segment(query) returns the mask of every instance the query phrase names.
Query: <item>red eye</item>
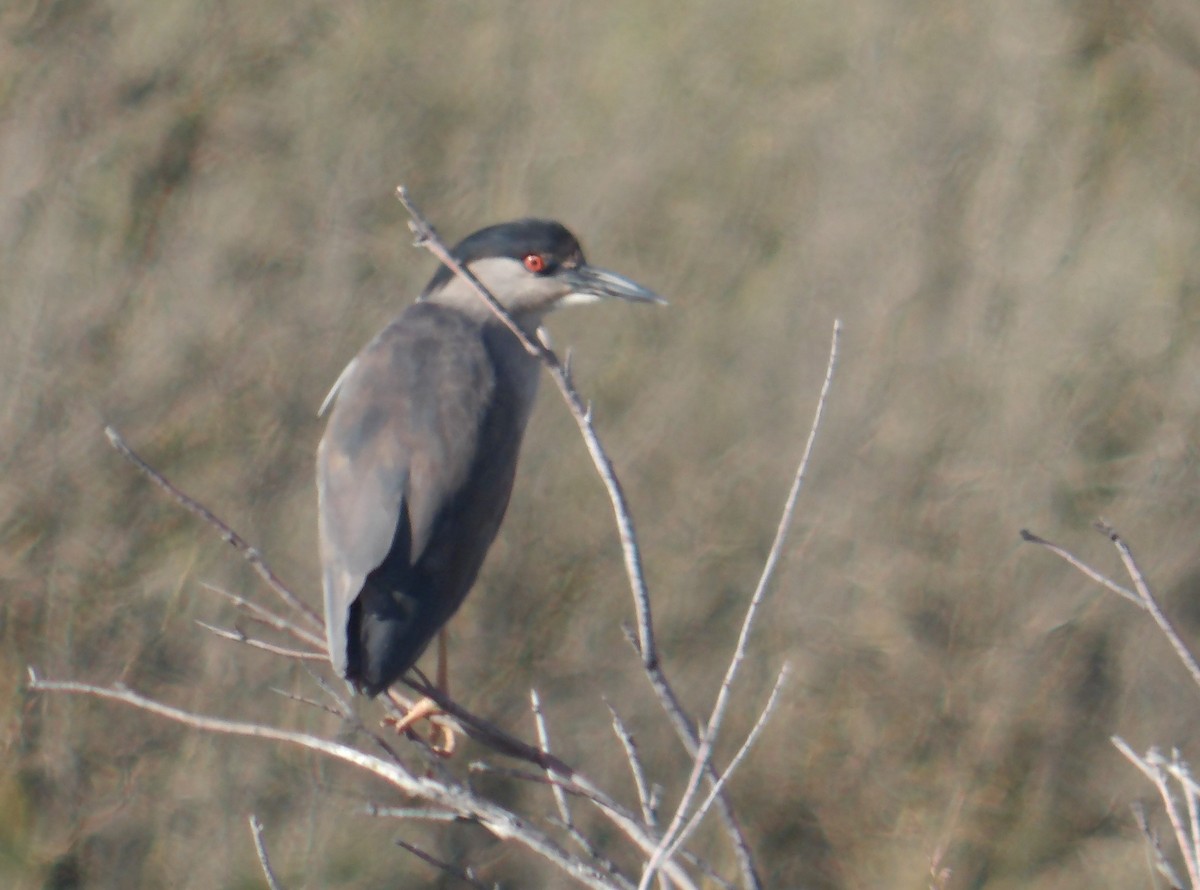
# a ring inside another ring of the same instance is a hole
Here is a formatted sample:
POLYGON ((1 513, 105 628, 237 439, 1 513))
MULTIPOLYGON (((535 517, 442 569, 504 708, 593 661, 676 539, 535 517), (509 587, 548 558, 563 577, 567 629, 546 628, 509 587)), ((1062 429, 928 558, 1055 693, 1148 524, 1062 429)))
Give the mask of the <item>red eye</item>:
POLYGON ((544 271, 546 267, 546 262, 544 256, 534 253, 525 256, 523 262, 526 269, 533 273, 540 273, 544 271))

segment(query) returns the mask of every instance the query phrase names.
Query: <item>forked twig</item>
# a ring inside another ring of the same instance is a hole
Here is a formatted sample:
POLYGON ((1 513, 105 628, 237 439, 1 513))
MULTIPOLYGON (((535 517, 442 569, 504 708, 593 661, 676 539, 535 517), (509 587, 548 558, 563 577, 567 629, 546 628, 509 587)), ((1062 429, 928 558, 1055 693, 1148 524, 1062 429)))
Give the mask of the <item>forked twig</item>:
POLYGON ((1146 607, 1134 592, 1117 583, 1089 565, 1061 546, 1041 537, 1026 529, 1021 529, 1019 533, 1022 539, 1027 542, 1037 544, 1058 556, 1084 575, 1140 608, 1146 607))
MULTIPOLYGON (((1137 754, 1121 737, 1113 736, 1111 742, 1156 788, 1171 826, 1189 878, 1188 887, 1200 888, 1200 787, 1193 779, 1189 767, 1175 750, 1169 760, 1153 747, 1144 756, 1137 754), (1183 810, 1170 783, 1173 778, 1183 793, 1183 810)), ((1114 546, 1134 586, 1133 592, 1124 588, 1088 566, 1064 549, 1026 530, 1020 531, 1023 539, 1047 548, 1087 576, 1148 612, 1190 674, 1195 684, 1200 687, 1200 664, 1167 617, 1152 592, 1128 544, 1110 524, 1101 520, 1094 524, 1096 529, 1107 537, 1114 546)), ((1140 807, 1134 807, 1134 816, 1151 850, 1156 869, 1175 887, 1182 886, 1179 878, 1163 853, 1140 807)))
MULTIPOLYGON (((1152 747, 1144 757, 1139 755, 1120 737, 1113 736, 1110 741, 1156 788, 1162 801, 1182 855, 1192 889, 1200 886, 1200 853, 1195 844, 1189 842, 1193 836, 1194 822, 1189 826, 1170 787, 1168 774, 1164 766, 1166 762, 1160 753, 1152 747)), ((1196 794, 1185 789, 1185 797, 1189 811, 1194 811, 1196 794)))
POLYGON ((1184 885, 1178 874, 1167 858, 1162 849, 1157 833, 1153 831, 1149 825, 1144 808, 1141 804, 1135 802, 1131 807, 1134 819, 1152 855, 1155 869, 1163 876, 1172 890, 1184 890, 1184 885))
MULTIPOLYGON (((568 835, 590 860, 598 863, 606 872, 616 875, 620 873, 613 862, 600 854, 574 823, 563 784, 552 780, 552 773, 546 773, 551 780, 549 784, 560 817, 559 822, 568 835)), ((540 698, 536 689, 530 689, 531 710, 534 717, 539 746, 544 753, 550 754, 550 743, 548 730, 541 706, 540 698)))
POLYGON ((1122 537, 1107 523, 1101 521, 1096 523, 1096 528, 1109 539, 1117 549, 1123 563, 1133 582, 1139 599, 1144 607, 1150 614, 1191 675, 1194 684, 1200 687, 1200 667, 1194 655, 1166 616, 1150 589, 1148 584, 1129 547, 1122 537))
MULTIPOLYGON (((676 838, 680 835, 692 801, 706 772, 710 769, 712 752, 725 717, 733 684, 746 653, 751 632, 760 607, 765 597, 779 562, 807 471, 836 368, 841 328, 840 320, 834 321, 827 366, 807 439, 780 517, 772 544, 745 615, 735 648, 693 761, 693 768, 683 795, 660 847, 663 854, 677 847, 676 838)), ((654 857, 642 882, 645 888, 662 858, 654 857)), ((779 680, 771 696, 772 702, 785 672, 781 671, 779 680)), ((724 777, 714 788, 724 782, 724 777)))
POLYGON ((774 711, 788 671, 788 666, 785 662, 778 675, 774 686, 758 718, 740 747, 705 799, 681 829, 666 851, 664 858, 669 860, 682 846, 696 829, 712 806, 719 793, 753 747, 774 711))
POLYGON ((202 588, 227 600, 244 613, 248 619, 292 636, 300 642, 305 643, 322 652, 327 648, 324 637, 299 626, 285 617, 274 612, 239 594, 224 589, 209 582, 203 581, 199 583, 202 588))

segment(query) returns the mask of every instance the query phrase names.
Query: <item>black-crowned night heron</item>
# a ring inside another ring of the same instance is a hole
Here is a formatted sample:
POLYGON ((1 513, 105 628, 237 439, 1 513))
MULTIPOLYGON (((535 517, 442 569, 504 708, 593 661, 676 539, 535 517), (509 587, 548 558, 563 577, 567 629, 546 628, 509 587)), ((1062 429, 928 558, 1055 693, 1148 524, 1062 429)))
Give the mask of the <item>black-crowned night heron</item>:
MULTIPOLYGON (((414 303, 371 341, 344 370, 322 409, 334 403, 318 453, 319 532, 329 655, 334 667, 358 691, 375 697, 408 671, 466 598, 496 534, 509 501, 522 437, 535 399, 540 361, 531 355, 467 282, 443 265, 414 303)), ((577 239, 558 222, 529 219, 485 228, 463 240, 453 252, 532 337, 545 314, 557 308, 611 298, 648 303, 664 301, 628 278, 587 265, 577 239)))

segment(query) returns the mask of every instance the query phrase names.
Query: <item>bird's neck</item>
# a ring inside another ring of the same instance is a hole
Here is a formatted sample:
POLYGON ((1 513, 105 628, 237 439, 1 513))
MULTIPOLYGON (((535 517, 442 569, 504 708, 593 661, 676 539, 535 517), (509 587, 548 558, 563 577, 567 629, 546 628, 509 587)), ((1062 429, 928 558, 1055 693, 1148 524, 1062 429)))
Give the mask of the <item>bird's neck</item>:
MULTIPOLYGON (((493 321, 498 324, 504 324, 492 308, 471 284, 459 277, 456 277, 434 294, 424 297, 426 301, 451 308, 483 324, 493 321)), ((539 312, 515 312, 509 307, 505 307, 514 321, 529 337, 535 337, 544 313, 539 312)))

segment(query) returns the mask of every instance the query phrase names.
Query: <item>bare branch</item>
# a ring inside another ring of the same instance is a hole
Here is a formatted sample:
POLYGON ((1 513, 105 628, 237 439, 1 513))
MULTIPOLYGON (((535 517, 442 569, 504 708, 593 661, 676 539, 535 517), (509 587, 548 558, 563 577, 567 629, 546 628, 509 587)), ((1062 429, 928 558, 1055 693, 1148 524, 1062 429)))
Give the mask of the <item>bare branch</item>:
POLYGON ((400 839, 396 839, 395 844, 416 856, 423 861, 439 869, 470 886, 479 890, 491 890, 486 885, 476 880, 469 870, 464 870, 435 857, 419 848, 400 839))
POLYGON ((609 704, 613 728, 624 749, 629 764, 645 823, 650 829, 657 828, 657 800, 648 785, 635 741, 624 725, 614 708, 609 704))
POLYGON ((201 582, 201 587, 226 599, 245 613, 248 618, 264 625, 288 634, 300 641, 306 643, 324 653, 326 646, 326 641, 324 637, 300 627, 289 619, 270 610, 239 594, 226 590, 208 582, 201 582))
POLYGON ((229 629, 210 624, 196 618, 195 623, 206 630, 221 638, 244 644, 285 658, 325 662, 329 659, 325 652, 317 652, 288 648, 250 637, 239 628, 229 629))
POLYGON ((1157 789, 1166 811, 1189 876, 1189 884, 1192 888, 1200 887, 1200 854, 1190 842, 1191 834, 1168 782, 1168 777, 1163 768, 1164 761, 1160 753, 1152 747, 1143 758, 1139 755, 1120 737, 1115 736, 1110 739, 1116 748, 1132 763, 1136 766, 1157 789))
POLYGON ((1183 883, 1163 852, 1157 834, 1149 827, 1144 808, 1139 802, 1130 806, 1136 823, 1145 840, 1154 860, 1155 869, 1167 880, 1172 890, 1183 890, 1183 883))
MULTIPOLYGON (((594 846, 579 830, 573 821, 564 788, 559 782, 551 781, 550 786, 560 817, 560 824, 575 843, 589 858, 610 874, 618 875, 619 871, 613 862, 601 854, 594 846)), ((540 698, 536 689, 530 689, 531 709, 535 723, 540 748, 546 755, 550 753, 549 734, 541 707, 540 698)))
POLYGON ((837 362, 841 323, 839 319, 834 321, 827 366, 807 440, 779 521, 774 539, 746 613, 735 649, 717 697, 705 733, 709 749, 719 733, 730 697, 730 690, 747 650, 749 637, 759 608, 765 596, 780 560, 806 474, 825 409, 837 362))
POLYGON ((281 689, 277 687, 268 687, 269 691, 288 700, 311 707, 324 712, 339 719, 343 716, 340 711, 328 705, 287 690, 281 689))
POLYGON ((203 505, 185 493, 133 451, 113 426, 105 426, 105 433, 111 444, 120 454, 185 509, 214 528, 225 542, 233 546, 286 605, 303 616, 316 629, 323 630, 324 624, 314 611, 293 594, 269 566, 259 551, 253 547, 240 535, 203 505))
MULTIPOLYGON (((767 702, 744 742, 726 770, 713 785, 708 796, 689 820, 686 806, 688 800, 681 800, 671 824, 645 867, 638 890, 647 890, 657 871, 664 862, 668 862, 696 828, 722 792, 726 782, 740 764, 757 739, 774 709, 788 669, 786 664, 781 669, 767 702)), ((691 778, 698 780, 700 763, 698 758, 691 778)), ((695 785, 689 783, 689 788, 695 789, 695 785)))
POLYGON ((700 743, 694 755, 693 769, 671 824, 663 840, 672 838, 679 831, 705 772, 709 769, 713 749, 725 717, 734 681, 746 654, 751 630, 779 562, 821 423, 836 367, 841 327, 840 319, 834 321, 826 371, 807 439, 778 523, 773 541, 754 592, 747 608, 737 642, 700 743))
POLYGON ((222 734, 263 739, 295 745, 314 751, 372 774, 407 794, 456 811, 478 822, 499 838, 513 841, 533 851, 585 885, 597 888, 617 887, 594 868, 568 855, 544 834, 518 816, 475 795, 461 786, 453 786, 414 775, 397 763, 390 763, 346 745, 306 734, 253 723, 227 720, 189 712, 145 697, 123 688, 107 688, 78 683, 41 680, 31 669, 29 688, 33 690, 88 695, 129 705, 200 730, 222 734))
MULTIPOLYGON (((534 719, 540 748, 546 754, 550 754, 549 737, 539 697, 536 689, 530 688, 530 695, 531 709, 534 719)), ((560 816, 564 825, 573 836, 577 834, 572 820, 565 793, 558 783, 551 782, 550 787, 560 816)))
POLYGON ((263 827, 256 815, 252 814, 249 818, 249 823, 258 859, 270 890, 283 890, 283 886, 278 880, 271 866, 263 837, 263 827))
POLYGON ((683 828, 666 852, 665 858, 669 859, 687 840, 699 825, 726 783, 743 761, 745 757, 754 745, 776 707, 779 696, 789 669, 786 662, 778 674, 777 679, 765 705, 754 725, 736 754, 702 803, 683 828))
POLYGON ((1144 604, 1134 592, 1122 586, 1088 565, 1064 548, 1045 539, 1025 529, 1020 529, 1020 535, 1024 541, 1036 544, 1048 550, 1058 556, 1084 575, 1127 600, 1140 608, 1145 608, 1144 604))
POLYGON ((456 813, 446 810, 430 808, 396 807, 386 807, 375 804, 369 804, 363 809, 366 814, 373 817, 420 821, 451 822, 464 821, 463 817, 456 813))
POLYGON ((1195 684, 1200 687, 1200 665, 1162 610, 1152 593, 1126 542, 1111 526, 1102 521, 1095 524, 1097 529, 1108 537, 1116 547, 1124 565, 1133 582, 1139 599, 1144 607, 1150 614, 1189 672, 1195 684))

